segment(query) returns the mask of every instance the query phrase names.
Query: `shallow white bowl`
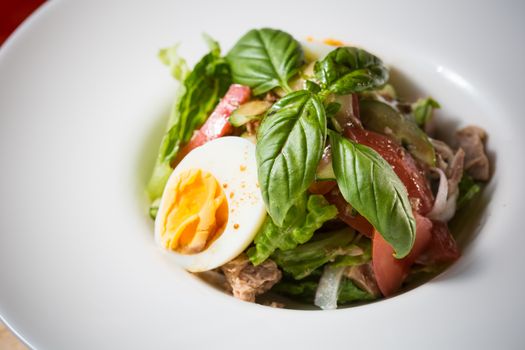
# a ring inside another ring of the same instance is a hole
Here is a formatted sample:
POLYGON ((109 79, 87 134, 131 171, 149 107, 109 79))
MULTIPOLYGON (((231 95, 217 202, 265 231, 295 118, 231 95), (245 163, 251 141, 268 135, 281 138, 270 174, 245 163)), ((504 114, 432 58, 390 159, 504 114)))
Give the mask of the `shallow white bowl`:
POLYGON ((391 1, 358 2, 269 0, 259 4, 242 1, 135 2, 129 1, 53 1, 35 13, 0 50, 0 316, 26 342, 37 349, 170 348, 335 348, 518 348, 525 343, 525 283, 523 277, 525 237, 522 233, 524 152, 522 93, 524 73, 524 4, 516 2, 485 4, 451 1, 428 3, 391 1), (182 40, 184 53, 193 64, 206 50, 199 33, 206 32, 217 38, 226 49, 249 28, 263 26, 282 28, 302 40, 309 35, 319 38, 334 37, 365 47, 393 66, 397 81, 405 80, 403 95, 430 94, 442 104, 443 129, 474 123, 486 128, 490 136, 488 146, 495 162, 495 175, 480 200, 476 225, 467 225, 473 238, 459 261, 451 269, 425 285, 394 298, 364 306, 329 312, 281 310, 241 302, 219 292, 165 260, 153 243, 153 225, 147 217, 143 191, 176 86, 155 56, 159 48, 182 40))

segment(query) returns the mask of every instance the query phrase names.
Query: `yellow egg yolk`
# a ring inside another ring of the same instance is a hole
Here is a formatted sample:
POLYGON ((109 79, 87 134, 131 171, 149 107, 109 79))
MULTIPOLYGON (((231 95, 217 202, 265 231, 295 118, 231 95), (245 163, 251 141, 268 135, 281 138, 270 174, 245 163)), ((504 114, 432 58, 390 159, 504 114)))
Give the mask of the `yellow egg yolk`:
POLYGON ((224 192, 218 181, 211 173, 198 169, 189 169, 178 174, 172 187, 164 195, 165 207, 166 209, 162 218, 162 223, 160 235, 162 244, 165 248, 185 254, 191 254, 200 252, 207 248, 213 241, 221 235, 225 228, 228 220, 228 203, 224 192))

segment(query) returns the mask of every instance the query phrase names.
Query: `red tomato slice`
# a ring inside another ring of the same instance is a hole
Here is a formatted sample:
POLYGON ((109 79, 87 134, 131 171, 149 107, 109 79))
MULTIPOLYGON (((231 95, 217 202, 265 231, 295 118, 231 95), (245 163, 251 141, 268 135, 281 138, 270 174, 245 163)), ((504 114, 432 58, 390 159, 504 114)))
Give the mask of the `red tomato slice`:
POLYGON ((344 198, 338 188, 334 188, 334 189, 325 195, 325 197, 329 203, 335 205, 338 210, 338 217, 344 222, 351 227, 355 229, 368 237, 372 238, 374 229, 372 225, 361 215, 353 212, 352 207, 344 198))
POLYGON ((214 110, 202 126, 193 136, 186 146, 180 151, 175 163, 177 163, 192 150, 214 139, 231 134, 233 130, 233 126, 229 123, 229 118, 232 112, 242 104, 249 101, 251 96, 251 90, 249 87, 238 84, 232 84, 229 88, 225 95, 217 105, 214 110))
POLYGON ((425 217, 420 215, 414 211, 416 222, 416 236, 414 245, 409 255, 402 259, 397 259, 393 256, 394 251, 391 247, 376 230, 374 230, 372 246, 372 261, 373 269, 378 286, 381 292, 385 296, 390 296, 396 292, 401 286, 404 280, 408 274, 411 266, 426 248, 431 240, 432 221, 425 217))
POLYGON ((426 214, 431 210, 434 200, 429 184, 423 172, 417 166, 416 162, 408 152, 401 146, 388 137, 374 132, 354 127, 347 127, 344 132, 347 137, 354 141, 372 148, 382 156, 392 167, 394 171, 403 183, 407 189, 409 197, 417 200, 416 210, 421 214, 426 214))
POLYGON ((319 194, 324 195, 331 191, 333 188, 337 186, 337 182, 332 180, 326 180, 324 181, 316 181, 311 184, 308 190, 310 193, 315 194, 319 194))
POLYGON ((417 263, 424 265, 439 264, 443 264, 450 263, 456 260, 460 257, 460 252, 454 239, 449 230, 447 223, 437 221, 433 221, 432 236, 428 247, 421 256, 417 259, 417 263))

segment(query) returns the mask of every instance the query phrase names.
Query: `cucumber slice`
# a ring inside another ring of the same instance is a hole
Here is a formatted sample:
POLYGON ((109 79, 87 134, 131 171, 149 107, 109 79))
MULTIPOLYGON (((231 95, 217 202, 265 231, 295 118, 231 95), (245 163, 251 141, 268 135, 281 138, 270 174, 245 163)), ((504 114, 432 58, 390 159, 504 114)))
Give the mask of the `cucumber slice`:
POLYGON ((334 180, 336 179, 332 164, 332 161, 330 161, 325 163, 321 163, 318 167, 316 173, 316 180, 322 181, 327 180, 334 180))
POLYGON ((255 119, 260 119, 261 115, 263 115, 270 108, 272 104, 267 101, 256 100, 258 101, 251 101, 243 104, 232 113, 229 119, 230 123, 235 127, 239 127, 255 119))
POLYGON ((360 115, 363 125, 369 130, 390 136, 405 146, 412 155, 419 160, 431 166, 435 166, 435 153, 434 148, 425 132, 418 127, 413 121, 405 117, 388 104, 375 100, 364 99, 360 101, 360 115))

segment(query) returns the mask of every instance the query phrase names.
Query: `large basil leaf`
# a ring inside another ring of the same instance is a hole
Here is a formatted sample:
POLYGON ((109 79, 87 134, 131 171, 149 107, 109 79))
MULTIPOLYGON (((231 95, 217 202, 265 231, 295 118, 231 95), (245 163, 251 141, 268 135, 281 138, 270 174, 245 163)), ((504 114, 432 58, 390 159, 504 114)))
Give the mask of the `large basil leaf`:
POLYGON ((151 200, 155 200, 161 196, 168 178, 172 171, 170 164, 176 156, 181 145, 189 141, 195 129, 202 125, 226 91, 231 83, 231 76, 228 64, 220 55, 220 50, 217 43, 213 43, 211 52, 205 55, 195 66, 192 72, 188 74, 182 85, 172 108, 168 124, 168 131, 163 137, 152 176, 147 186, 147 192, 151 200))
POLYGON ((415 223, 406 188, 390 166, 377 152, 366 146, 355 143, 330 130, 329 134, 333 160, 333 167, 337 182, 343 196, 347 202, 371 223, 374 227, 393 248, 398 259, 404 257, 411 251, 415 238, 415 223))
POLYGON ((253 90, 253 95, 258 95, 268 91, 279 86, 289 92, 291 90, 288 84, 289 79, 296 74, 304 62, 304 56, 301 45, 289 34, 279 30, 267 28, 261 29, 254 29, 245 34, 235 45, 227 55, 227 59, 231 66, 233 78, 236 83, 250 86, 253 90))
POLYGON ((326 57, 315 64, 314 69, 316 77, 323 86, 323 88, 333 93, 341 95, 375 89, 386 83, 389 76, 388 70, 380 59, 364 50, 353 47, 340 47, 330 52, 326 57))
POLYGON ((291 210, 284 227, 278 227, 269 216, 254 239, 255 246, 248 250, 247 254, 254 265, 258 265, 264 261, 277 249, 284 251, 295 248, 299 244, 303 244, 311 239, 315 231, 321 227, 323 223, 336 217, 338 212, 335 206, 329 204, 323 196, 319 195, 309 195, 306 205, 303 205, 305 194, 294 208, 299 210, 291 210))
POLYGON ((258 177, 263 197, 270 215, 277 226, 282 226, 289 211, 304 194, 314 179, 317 166, 321 158, 326 136, 326 117, 324 107, 318 96, 306 90, 301 90, 287 95, 279 101, 269 110, 258 131, 258 142, 256 148, 256 153, 258 169, 258 177))

